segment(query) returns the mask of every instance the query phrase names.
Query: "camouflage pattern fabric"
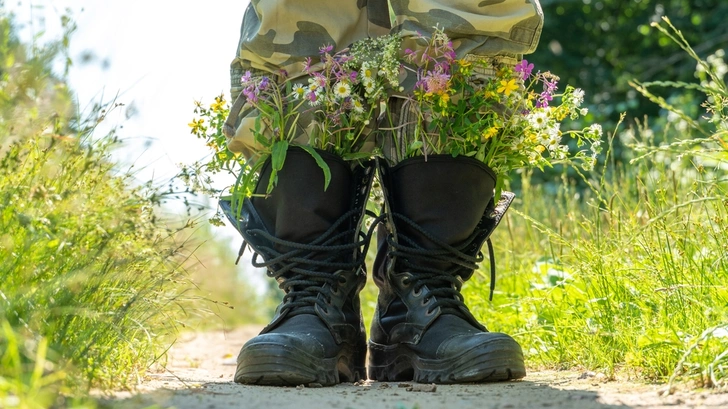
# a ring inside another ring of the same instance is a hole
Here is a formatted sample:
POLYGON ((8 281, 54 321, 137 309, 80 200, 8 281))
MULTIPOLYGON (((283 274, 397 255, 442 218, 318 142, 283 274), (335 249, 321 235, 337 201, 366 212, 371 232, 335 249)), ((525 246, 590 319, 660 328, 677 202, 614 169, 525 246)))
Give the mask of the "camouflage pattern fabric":
MULTIPOLYGON (((419 34, 428 35, 438 25, 452 39, 458 58, 470 58, 474 55, 491 56, 506 64, 515 64, 523 55, 534 51, 538 43, 543 23, 543 14, 538 0, 309 0, 251 0, 243 18, 236 57, 231 64, 231 97, 234 102, 242 90, 240 79, 247 70, 256 75, 276 75, 284 70, 290 78, 302 77, 306 57, 316 60, 323 45, 332 45, 335 50, 340 50, 361 39, 396 32, 403 40, 403 48, 415 50, 425 45, 419 34)), ((239 112, 229 146, 232 151, 248 155, 256 149, 249 129, 258 112, 245 105, 239 112)), ((486 77, 490 73, 478 73, 486 77)))

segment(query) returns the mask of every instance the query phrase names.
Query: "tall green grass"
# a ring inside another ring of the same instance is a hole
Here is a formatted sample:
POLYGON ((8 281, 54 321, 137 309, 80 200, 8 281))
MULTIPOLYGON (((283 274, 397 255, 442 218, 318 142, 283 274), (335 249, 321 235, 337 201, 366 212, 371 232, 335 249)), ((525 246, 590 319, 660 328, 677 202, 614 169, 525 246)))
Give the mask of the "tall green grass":
POLYGON ((682 381, 702 386, 728 386, 728 180, 727 108, 728 93, 723 78, 725 64, 714 57, 712 64, 698 58, 676 29, 667 21, 657 28, 680 44, 697 61, 699 83, 634 83, 636 89, 664 109, 672 120, 650 130, 643 121, 616 130, 608 142, 611 148, 618 133, 627 146, 620 161, 609 155, 598 173, 583 176, 590 189, 578 189, 564 177, 557 195, 547 194, 543 186, 531 185, 526 174, 520 200, 494 236, 500 275, 494 304, 485 302, 488 284, 485 276, 466 287, 466 296, 476 315, 492 329, 512 333, 523 345, 531 367, 584 368, 657 381, 682 381), (700 117, 692 117, 651 92, 658 85, 702 92, 706 100, 700 117))
POLYGON ((190 227, 186 222, 172 228, 154 211, 165 195, 149 183, 140 186, 130 174, 117 170, 109 155, 118 143, 113 135, 95 135, 95 128, 116 105, 98 106, 85 116, 74 113, 72 95, 62 78, 54 74, 50 67, 64 55, 73 26, 70 19, 64 18, 66 33, 56 42, 24 44, 15 37, 11 18, 0 11, 0 407, 38 408, 70 406, 72 397, 83 397, 90 388, 129 388, 139 381, 147 368, 164 353, 187 314, 185 263, 190 254, 179 232, 190 227))

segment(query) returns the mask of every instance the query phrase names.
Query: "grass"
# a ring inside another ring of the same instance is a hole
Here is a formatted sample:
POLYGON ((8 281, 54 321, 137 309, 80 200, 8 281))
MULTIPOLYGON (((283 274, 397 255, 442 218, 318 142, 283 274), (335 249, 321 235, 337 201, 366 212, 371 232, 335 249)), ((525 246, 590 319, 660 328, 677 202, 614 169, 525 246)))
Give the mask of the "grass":
POLYGON ((90 390, 132 389, 146 374, 148 368, 161 360, 180 330, 193 326, 208 328, 257 320, 270 304, 259 299, 239 277, 226 243, 217 242, 208 225, 198 225, 194 215, 199 205, 186 201, 188 215, 171 214, 160 205, 180 197, 171 181, 163 188, 151 181, 141 182, 110 159, 111 153, 121 145, 113 130, 101 136, 96 129, 112 111, 123 108, 119 103, 98 104, 86 113, 78 113, 64 78, 50 68, 63 65, 67 73, 71 61, 66 58, 74 25, 70 17, 61 17, 65 31, 60 39, 49 41, 39 35, 28 45, 16 38, 12 18, 0 9, 0 283, 0 408, 97 407, 96 401, 87 397, 90 390))
MULTIPOLYGON (((546 193, 543 186, 531 185, 528 175, 524 176, 521 198, 494 236, 499 272, 498 292, 493 303, 487 303, 488 282, 483 273, 466 288, 466 298, 477 316, 493 330, 511 333, 523 344, 530 367, 583 368, 603 371, 610 375, 624 372, 633 378, 662 382, 681 382, 701 387, 727 387, 728 379, 728 235, 728 146, 724 141, 726 133, 726 86, 718 76, 699 84, 666 84, 702 90, 706 98, 707 117, 693 119, 654 95, 644 84, 634 84, 641 93, 675 114, 693 136, 685 137, 668 123, 659 139, 644 124, 636 123, 621 135, 627 145, 620 162, 609 156, 600 171, 583 177, 590 189, 578 189, 564 177, 556 195, 546 193)), ((679 43, 682 36, 667 23, 666 29, 679 43)))
POLYGON ((77 114, 64 78, 56 76, 50 68, 65 54, 74 24, 64 17, 65 34, 56 42, 25 44, 15 38, 11 17, 0 12, 0 261, 0 408, 94 407, 95 403, 85 397, 91 388, 112 389, 133 387, 144 375, 147 368, 162 356, 189 315, 189 282, 185 271, 190 255, 184 232, 189 231, 192 223, 171 224, 159 217, 156 210, 166 195, 150 183, 139 184, 132 175, 118 170, 108 157, 118 144, 114 135, 95 135, 96 127, 117 104, 96 107, 86 115, 77 114))

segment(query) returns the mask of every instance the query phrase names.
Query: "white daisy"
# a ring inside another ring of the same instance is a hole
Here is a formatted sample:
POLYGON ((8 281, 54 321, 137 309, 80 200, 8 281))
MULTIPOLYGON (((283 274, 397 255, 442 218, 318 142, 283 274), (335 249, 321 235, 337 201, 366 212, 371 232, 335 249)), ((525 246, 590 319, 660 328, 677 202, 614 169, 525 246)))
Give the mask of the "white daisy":
POLYGON ((357 98, 352 101, 353 103, 353 110, 357 113, 361 114, 364 113, 364 107, 360 99, 358 98, 357 98))
POLYGON ((542 111, 537 111, 528 115, 528 120, 532 127, 536 129, 545 129, 548 124, 548 116, 546 112, 542 111))
POLYGON ((337 99, 343 99, 349 97, 351 94, 351 87, 349 83, 345 81, 340 81, 335 84, 334 89, 334 93, 337 99))
POLYGON ((305 95, 306 89, 300 84, 294 84, 292 88, 292 94, 294 99, 297 100, 301 98, 305 95))

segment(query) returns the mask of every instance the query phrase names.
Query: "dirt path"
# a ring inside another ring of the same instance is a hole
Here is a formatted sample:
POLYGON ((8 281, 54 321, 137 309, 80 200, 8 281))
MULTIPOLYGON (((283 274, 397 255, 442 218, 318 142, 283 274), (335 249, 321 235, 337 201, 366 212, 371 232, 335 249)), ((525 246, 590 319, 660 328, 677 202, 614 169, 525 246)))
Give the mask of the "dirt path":
POLYGON ((141 408, 154 404, 181 409, 270 408, 281 409, 441 409, 572 408, 576 409, 649 408, 728 408, 728 394, 701 392, 677 392, 673 395, 661 396, 660 387, 615 381, 606 382, 603 376, 585 373, 547 371, 529 373, 524 381, 478 385, 420 385, 408 383, 390 383, 364 382, 360 384, 345 384, 327 388, 286 388, 236 385, 232 382, 236 354, 244 342, 257 333, 257 328, 244 328, 230 333, 217 332, 188 335, 171 350, 166 370, 150 374, 137 394, 124 393, 117 395, 114 401, 124 408, 141 408))

